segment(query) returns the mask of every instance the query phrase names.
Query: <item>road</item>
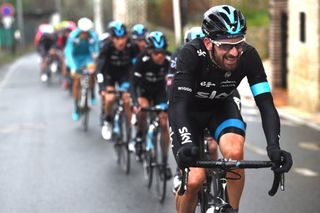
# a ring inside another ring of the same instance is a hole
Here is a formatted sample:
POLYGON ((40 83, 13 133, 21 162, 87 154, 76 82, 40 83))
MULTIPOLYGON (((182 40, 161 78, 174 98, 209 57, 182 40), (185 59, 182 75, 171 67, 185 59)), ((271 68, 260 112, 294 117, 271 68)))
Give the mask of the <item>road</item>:
MULTIPOLYGON (((88 132, 83 132, 79 123, 71 121, 71 114, 73 104, 69 93, 61 88, 58 84, 47 85, 40 82, 37 57, 34 53, 20 59, 0 72, 0 207, 0 213, 52 213, 105 213, 112 212, 167 213, 174 212, 174 197, 171 192, 171 181, 169 182, 167 199, 163 205, 159 204, 152 192, 147 189, 143 180, 142 166, 133 159, 131 173, 127 175, 116 165, 112 144, 107 143, 100 137, 99 120, 99 105, 92 108, 88 132)), ((320 208, 320 164, 319 131, 303 125, 297 124, 290 120, 282 120, 282 129, 281 146, 293 154, 294 166, 290 173, 286 175, 286 192, 280 192, 274 197, 268 197, 267 192, 271 186, 272 174, 269 170, 255 170, 247 171, 246 184, 239 212, 256 213, 278 212, 283 213, 318 212, 320 208)), ((246 159, 267 159, 264 138, 258 111, 254 105, 246 104, 243 108, 244 119, 247 123, 246 159)), ((173 158, 170 155, 170 166, 175 169, 173 158)))

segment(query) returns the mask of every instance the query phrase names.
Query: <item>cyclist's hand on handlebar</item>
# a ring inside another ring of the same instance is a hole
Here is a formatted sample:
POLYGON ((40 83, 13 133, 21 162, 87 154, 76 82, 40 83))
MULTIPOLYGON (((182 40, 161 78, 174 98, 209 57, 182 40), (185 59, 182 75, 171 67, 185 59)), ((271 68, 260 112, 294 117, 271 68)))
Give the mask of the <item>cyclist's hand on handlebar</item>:
POLYGON ((268 155, 270 159, 270 160, 276 164, 276 167, 272 168, 275 173, 279 174, 287 172, 291 169, 293 163, 291 154, 289 152, 282 150, 279 148, 271 148, 269 149, 268 150, 268 155))
POLYGON ((177 163, 180 169, 184 169, 184 168, 188 167, 189 164, 195 162, 199 157, 199 147, 192 143, 189 143, 184 145, 178 150, 176 158, 177 159, 177 163))
POLYGON ((132 107, 132 111, 135 113, 138 113, 141 109, 141 108, 138 103, 133 103, 131 107, 132 107))

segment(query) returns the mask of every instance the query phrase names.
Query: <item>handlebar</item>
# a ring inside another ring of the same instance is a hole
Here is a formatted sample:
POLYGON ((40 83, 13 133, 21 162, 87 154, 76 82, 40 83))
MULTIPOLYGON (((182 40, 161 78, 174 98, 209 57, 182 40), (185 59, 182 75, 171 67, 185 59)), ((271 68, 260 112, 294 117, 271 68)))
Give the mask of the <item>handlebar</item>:
MULTIPOLYGON (((234 160, 219 160, 215 161, 197 161, 193 163, 189 164, 187 168, 182 169, 182 178, 181 185, 178 191, 178 195, 183 195, 187 189, 188 178, 188 174, 190 170, 189 167, 209 168, 213 169, 218 168, 223 170, 242 169, 251 169, 266 168, 270 168, 275 166, 275 163, 274 163, 270 161, 262 161, 242 160, 238 161, 234 160)), ((274 177, 272 186, 268 193, 270 196, 274 196, 277 192, 280 184, 280 187, 283 192, 284 190, 284 173, 280 174, 276 174, 274 171, 274 177)))
POLYGON ((146 112, 154 112, 158 113, 163 112, 167 112, 167 108, 163 108, 155 106, 151 106, 153 107, 145 107, 141 108, 141 111, 146 112))
POLYGON ((121 94, 126 93, 129 92, 125 89, 118 89, 114 90, 108 90, 107 93, 110 94, 116 94, 123 95, 121 94))

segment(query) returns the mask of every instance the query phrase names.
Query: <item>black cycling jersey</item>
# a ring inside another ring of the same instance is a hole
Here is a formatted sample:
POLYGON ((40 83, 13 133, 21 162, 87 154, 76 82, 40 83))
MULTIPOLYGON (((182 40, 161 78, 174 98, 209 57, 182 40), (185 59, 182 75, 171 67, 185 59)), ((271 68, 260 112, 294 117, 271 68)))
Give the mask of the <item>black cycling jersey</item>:
MULTIPOLYGON (((240 116, 230 117, 226 112, 226 101, 230 100, 242 79, 246 77, 250 86, 256 102, 261 114, 263 126, 268 145, 274 145, 279 146, 280 123, 278 114, 274 105, 270 89, 261 60, 255 48, 246 43, 245 47, 239 61, 238 67, 233 71, 226 71, 221 69, 213 63, 206 48, 203 43, 203 38, 197 38, 183 46, 178 55, 176 62, 176 72, 174 77, 171 96, 169 100, 169 119, 172 143, 175 147, 174 152, 182 145, 191 142, 197 144, 199 139, 200 132, 198 123, 194 120, 194 117, 205 111, 207 116, 211 116, 209 112, 215 111, 225 115, 224 121, 222 118, 220 123, 216 125, 214 132, 218 141, 225 129, 231 127, 245 131, 245 125, 240 116)), ((209 118, 204 116, 204 120, 209 118)), ((216 119, 215 117, 211 117, 210 119, 216 119)))
POLYGON ((52 35, 43 34, 40 39, 39 42, 38 48, 39 54, 43 57, 45 57, 48 53, 51 48, 55 48, 56 38, 52 35))
POLYGON ((134 62, 135 64, 135 59, 139 51, 138 45, 133 44, 129 39, 124 50, 119 51, 115 48, 113 43, 111 39, 107 39, 104 44, 101 48, 98 58, 97 67, 97 73, 103 74, 103 82, 99 84, 100 88, 106 88, 104 87, 110 85, 114 86, 115 81, 119 81, 120 79, 123 81, 129 81, 130 71, 134 62))
POLYGON ((147 51, 143 51, 138 55, 136 63, 133 68, 132 85, 132 89, 131 91, 134 104, 137 104, 137 98, 139 97, 154 96, 158 96, 156 102, 160 102, 160 100, 165 101, 167 100, 166 95, 166 76, 168 72, 170 61, 170 53, 167 51, 166 56, 164 63, 161 65, 155 64, 151 57, 147 51))

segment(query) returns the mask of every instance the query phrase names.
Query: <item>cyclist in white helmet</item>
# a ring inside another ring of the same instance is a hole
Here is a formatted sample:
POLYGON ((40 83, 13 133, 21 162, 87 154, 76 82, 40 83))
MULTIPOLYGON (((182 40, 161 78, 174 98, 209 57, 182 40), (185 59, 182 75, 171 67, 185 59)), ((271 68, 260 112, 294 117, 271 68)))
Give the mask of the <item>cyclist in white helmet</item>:
MULTIPOLYGON (((78 102, 81 71, 82 68, 89 65, 94 73, 95 71, 95 58, 97 57, 99 49, 99 41, 98 37, 96 33, 93 29, 93 23, 89 18, 84 17, 79 19, 77 23, 77 29, 71 32, 67 41, 66 46, 64 51, 67 65, 71 71, 71 75, 73 76, 73 87, 74 109, 72 115, 72 119, 76 121, 80 118, 78 102)), ((96 98, 94 90, 94 75, 92 75, 91 80, 91 104, 96 105, 96 98)))

